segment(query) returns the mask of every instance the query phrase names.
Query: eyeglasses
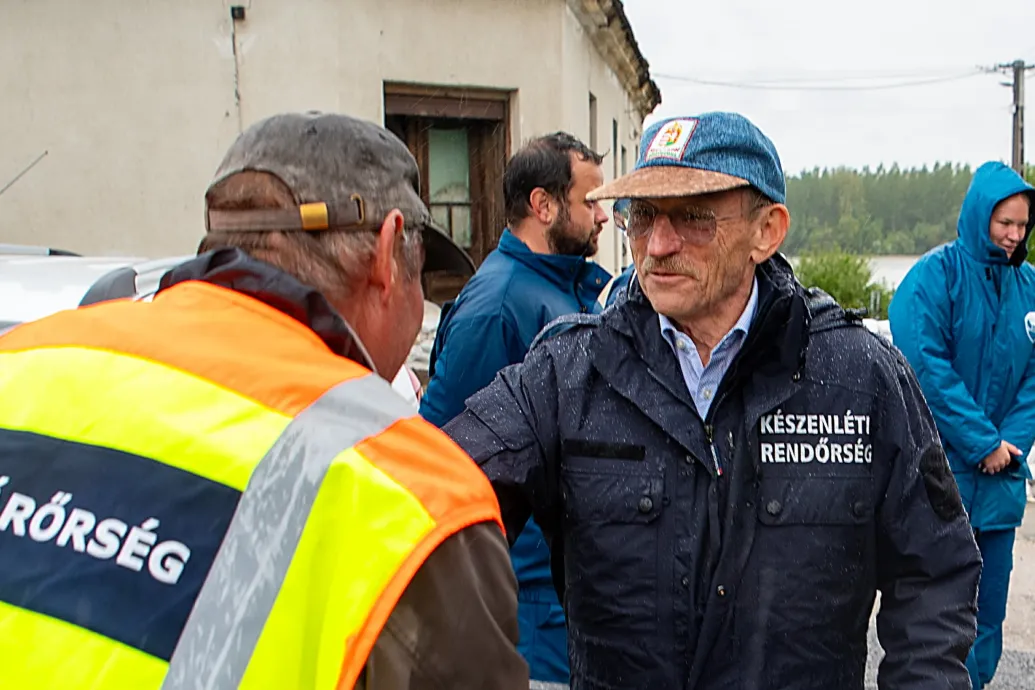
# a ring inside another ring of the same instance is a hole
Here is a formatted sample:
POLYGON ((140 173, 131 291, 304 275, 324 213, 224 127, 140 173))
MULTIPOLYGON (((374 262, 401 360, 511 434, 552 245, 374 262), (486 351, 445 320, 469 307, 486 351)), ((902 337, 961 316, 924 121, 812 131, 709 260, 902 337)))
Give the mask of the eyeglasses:
MULTIPOLYGON (((714 211, 690 205, 683 206, 665 213, 643 199, 617 199, 613 205, 613 216, 616 226, 626 233, 632 241, 648 236, 652 230, 658 217, 662 215, 667 216, 674 231, 684 243, 700 246, 710 243, 715 237, 720 220, 733 220, 739 216, 730 216, 718 217, 714 211)), ((753 207, 752 212, 769 204, 768 203, 760 203, 753 207)))

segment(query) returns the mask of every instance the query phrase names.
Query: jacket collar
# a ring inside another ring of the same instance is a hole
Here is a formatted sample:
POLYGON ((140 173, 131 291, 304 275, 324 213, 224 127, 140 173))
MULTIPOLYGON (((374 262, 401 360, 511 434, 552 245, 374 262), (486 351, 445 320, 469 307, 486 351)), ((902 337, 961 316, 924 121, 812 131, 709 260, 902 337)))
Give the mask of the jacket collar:
POLYGON ((206 253, 173 268, 162 277, 157 294, 176 285, 189 281, 202 281, 246 295, 284 313, 314 331, 334 354, 348 358, 376 372, 374 365, 366 349, 350 325, 337 312, 320 292, 274 266, 256 259, 238 248, 223 248, 206 253))
POLYGON ((501 254, 521 263, 551 283, 567 292, 576 287, 592 294, 594 299, 599 296, 603 289, 611 280, 611 274, 596 263, 588 261, 583 257, 535 253, 507 228, 500 237, 497 249, 501 254))
MULTIPOLYGON (((616 392, 630 400, 685 448, 693 450, 694 427, 680 421, 686 417, 676 409, 695 408, 676 360, 662 333, 658 316, 644 294, 636 278, 630 282, 627 298, 618 302, 601 316, 599 336, 591 347, 594 366, 616 392), (651 376, 643 376, 644 365, 651 376)), ((720 398, 729 387, 740 386, 749 376, 761 386, 754 391, 759 405, 775 404, 793 390, 793 382, 798 381, 804 368, 810 330, 816 315, 810 308, 811 299, 794 277, 790 265, 778 255, 755 270, 759 290, 757 313, 741 350, 725 376, 719 392, 720 398)), ((832 302, 821 307, 825 320, 843 322, 839 309, 832 302)))
MULTIPOLYGON (((810 310, 808 296, 795 278, 789 264, 783 256, 778 254, 756 268, 758 296, 757 311, 748 333, 743 349, 744 359, 750 359, 767 368, 777 368, 794 373, 803 367, 808 341, 808 336, 814 313, 810 310)), ((631 339, 639 353, 653 353, 658 344, 665 344, 660 328, 658 317, 636 278, 629 283, 627 299, 604 316, 603 324, 631 339)), ((830 319, 830 309, 837 309, 835 304, 823 305, 824 320, 830 319)))

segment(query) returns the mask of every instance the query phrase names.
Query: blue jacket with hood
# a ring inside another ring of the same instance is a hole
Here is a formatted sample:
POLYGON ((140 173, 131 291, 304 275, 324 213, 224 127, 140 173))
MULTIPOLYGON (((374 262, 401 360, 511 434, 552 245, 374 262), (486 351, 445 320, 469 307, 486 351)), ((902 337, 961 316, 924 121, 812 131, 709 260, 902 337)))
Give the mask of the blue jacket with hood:
MULTIPOLYGON (((504 230, 496 249, 488 255, 477 272, 461 291, 454 303, 444 305, 430 361, 430 380, 420 406, 420 416, 440 427, 462 412, 469 397, 490 384, 502 368, 523 361, 530 346, 543 327, 560 316, 573 313, 595 313, 601 310, 599 295, 612 277, 604 268, 581 257, 535 253, 508 230, 504 230)), ((557 621, 563 631, 563 618, 552 584, 549 550, 538 526, 531 520, 511 550, 512 563, 523 596, 540 595, 537 601, 555 604, 557 621)), ((568 677, 553 677, 554 669, 541 667, 532 662, 530 670, 534 680, 566 682, 568 677)), ((523 640, 523 645, 535 642, 523 640)))
POLYGON ((613 280, 607 297, 605 303, 607 307, 611 306, 623 292, 628 290, 629 284, 635 272, 635 264, 630 264, 613 280))
POLYGON ((1035 219, 1035 212, 1031 212, 1024 240, 1010 256, 990 240, 990 220, 996 204, 1019 193, 1028 193, 1035 211, 1035 189, 1007 166, 996 162, 983 164, 975 174, 960 211, 957 240, 929 251, 913 267, 898 288, 888 311, 894 342, 914 368, 935 419, 966 509, 976 530, 1010 529, 1021 524, 1026 500, 1023 479, 1032 477, 1026 458, 1035 440, 1035 268, 1025 262, 1028 241, 1035 219), (992 476, 981 472, 980 462, 998 447, 1004 439, 1023 452, 1005 471, 992 476))

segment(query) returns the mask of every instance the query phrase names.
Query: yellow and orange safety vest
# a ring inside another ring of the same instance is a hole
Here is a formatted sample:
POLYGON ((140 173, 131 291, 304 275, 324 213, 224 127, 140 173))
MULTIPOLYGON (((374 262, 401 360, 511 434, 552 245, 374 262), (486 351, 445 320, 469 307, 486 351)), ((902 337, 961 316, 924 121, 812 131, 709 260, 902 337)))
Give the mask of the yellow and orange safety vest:
POLYGON ((238 293, 206 283, 186 282, 161 292, 151 303, 118 301, 67 312, 17 327, 0 338, 0 685, 8 687, 110 690, 204 687, 352 689, 391 610, 426 557, 449 536, 474 523, 501 520, 492 488, 473 462, 444 435, 417 417, 384 381, 359 364, 333 354, 314 332, 278 310, 238 293))

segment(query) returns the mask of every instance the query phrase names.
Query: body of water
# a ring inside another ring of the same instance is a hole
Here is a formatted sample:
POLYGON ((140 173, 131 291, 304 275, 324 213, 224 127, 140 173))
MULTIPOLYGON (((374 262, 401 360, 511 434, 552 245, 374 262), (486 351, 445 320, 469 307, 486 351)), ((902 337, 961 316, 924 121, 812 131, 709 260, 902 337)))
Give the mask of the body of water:
POLYGON ((896 288, 909 270, 919 258, 919 256, 888 255, 871 257, 870 262, 873 272, 873 280, 878 283, 885 282, 890 288, 896 288))
MULTIPOLYGON (((921 257, 904 255, 870 256, 870 263, 873 273, 873 281, 878 283, 883 282, 893 289, 897 287, 912 266, 921 257)), ((797 256, 790 258, 792 265, 797 265, 797 256)))

